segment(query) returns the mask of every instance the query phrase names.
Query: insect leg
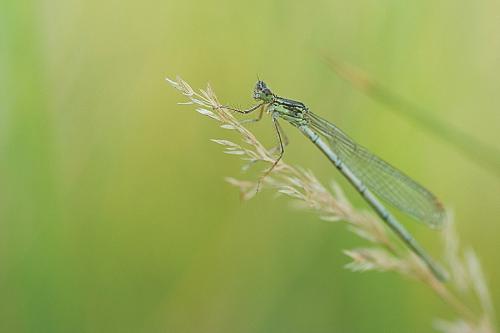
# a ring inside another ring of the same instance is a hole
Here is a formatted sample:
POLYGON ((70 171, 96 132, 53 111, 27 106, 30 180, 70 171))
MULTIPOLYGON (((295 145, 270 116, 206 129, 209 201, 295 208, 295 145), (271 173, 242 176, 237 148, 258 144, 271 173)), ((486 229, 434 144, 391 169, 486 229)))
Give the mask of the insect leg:
POLYGON ((263 116, 264 110, 265 108, 263 104, 261 104, 261 107, 258 115, 257 118, 249 119, 245 119, 239 122, 242 124, 247 123, 257 122, 261 120, 263 116))
POLYGON ((258 192, 261 184, 264 179, 270 174, 277 165, 282 158, 284 154, 284 146, 283 139, 282 139, 284 135, 280 125, 279 124, 276 118, 272 118, 274 124, 279 144, 278 149, 279 147, 279 154, 278 158, 274 161, 273 165, 261 176, 257 184, 256 192, 258 192))
POLYGON ((254 111, 265 104, 265 102, 258 104, 250 108, 245 110, 241 110, 234 108, 232 108, 228 106, 219 106, 219 108, 223 108, 232 111, 237 112, 243 114, 248 114, 254 111))

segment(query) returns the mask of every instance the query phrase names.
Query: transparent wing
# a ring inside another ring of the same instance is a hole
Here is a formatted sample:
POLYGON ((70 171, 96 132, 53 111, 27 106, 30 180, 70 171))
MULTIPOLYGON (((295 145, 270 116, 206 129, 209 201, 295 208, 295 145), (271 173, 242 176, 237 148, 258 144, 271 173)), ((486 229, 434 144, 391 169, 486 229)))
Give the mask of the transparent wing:
POLYGON ((332 149, 346 166, 374 193, 400 210, 432 227, 438 227, 442 225, 444 220, 445 214, 443 208, 438 200, 432 193, 397 169, 373 154, 363 147, 357 144, 338 128, 334 125, 316 115, 311 112, 308 112, 311 127, 328 140, 332 149))

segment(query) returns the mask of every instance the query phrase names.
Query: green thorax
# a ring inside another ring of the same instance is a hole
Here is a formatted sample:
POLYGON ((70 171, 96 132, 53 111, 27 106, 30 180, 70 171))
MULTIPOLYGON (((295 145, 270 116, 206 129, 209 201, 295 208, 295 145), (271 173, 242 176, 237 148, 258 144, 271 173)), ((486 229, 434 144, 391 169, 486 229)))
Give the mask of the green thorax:
POLYGON ((300 102, 287 99, 280 97, 276 96, 273 102, 269 104, 267 111, 274 117, 278 117, 283 119, 289 122, 295 126, 307 125, 308 123, 307 117, 308 109, 304 104, 300 102))

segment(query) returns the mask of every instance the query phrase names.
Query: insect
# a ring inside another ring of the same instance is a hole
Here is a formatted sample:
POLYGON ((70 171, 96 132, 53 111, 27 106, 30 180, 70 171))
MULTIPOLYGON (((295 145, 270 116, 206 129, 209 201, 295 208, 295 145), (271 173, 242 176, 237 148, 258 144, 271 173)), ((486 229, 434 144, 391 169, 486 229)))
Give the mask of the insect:
POLYGON ((336 126, 315 114, 302 102, 281 97, 273 93, 263 81, 258 80, 253 92, 253 98, 260 103, 250 108, 242 110, 225 106, 223 108, 244 114, 249 114, 258 110, 258 117, 249 121, 260 121, 265 111, 270 114, 277 134, 279 155, 264 177, 272 171, 282 158, 287 140, 279 122, 281 118, 300 130, 332 163, 353 186, 378 215, 415 254, 424 262, 436 278, 442 281, 446 279, 444 273, 420 245, 379 200, 377 196, 386 201, 398 209, 433 228, 439 227, 444 223, 445 215, 444 209, 436 197, 431 192, 402 172, 376 156, 354 141, 336 126))

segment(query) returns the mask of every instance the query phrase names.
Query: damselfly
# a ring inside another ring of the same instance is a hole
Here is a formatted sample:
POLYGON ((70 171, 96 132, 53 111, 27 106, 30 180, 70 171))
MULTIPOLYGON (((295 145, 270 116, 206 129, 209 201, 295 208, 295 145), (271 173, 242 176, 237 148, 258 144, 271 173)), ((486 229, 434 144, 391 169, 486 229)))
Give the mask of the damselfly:
POLYGON ((371 153, 365 148, 356 143, 336 126, 311 112, 306 105, 301 102, 280 97, 272 92, 263 81, 258 80, 253 93, 253 98, 261 103, 245 110, 241 110, 224 106, 226 109, 245 114, 259 110, 258 117, 251 121, 259 121, 262 117, 265 110, 270 114, 279 140, 279 154, 273 165, 266 173, 270 173, 283 157, 286 138, 277 119, 285 120, 297 128, 317 146, 323 153, 348 180, 375 211, 379 216, 415 254, 419 256, 438 280, 445 280, 445 275, 432 259, 411 235, 383 205, 375 195, 388 202, 400 210, 432 227, 442 226, 445 216, 443 208, 437 199, 432 193, 397 169, 371 153))

